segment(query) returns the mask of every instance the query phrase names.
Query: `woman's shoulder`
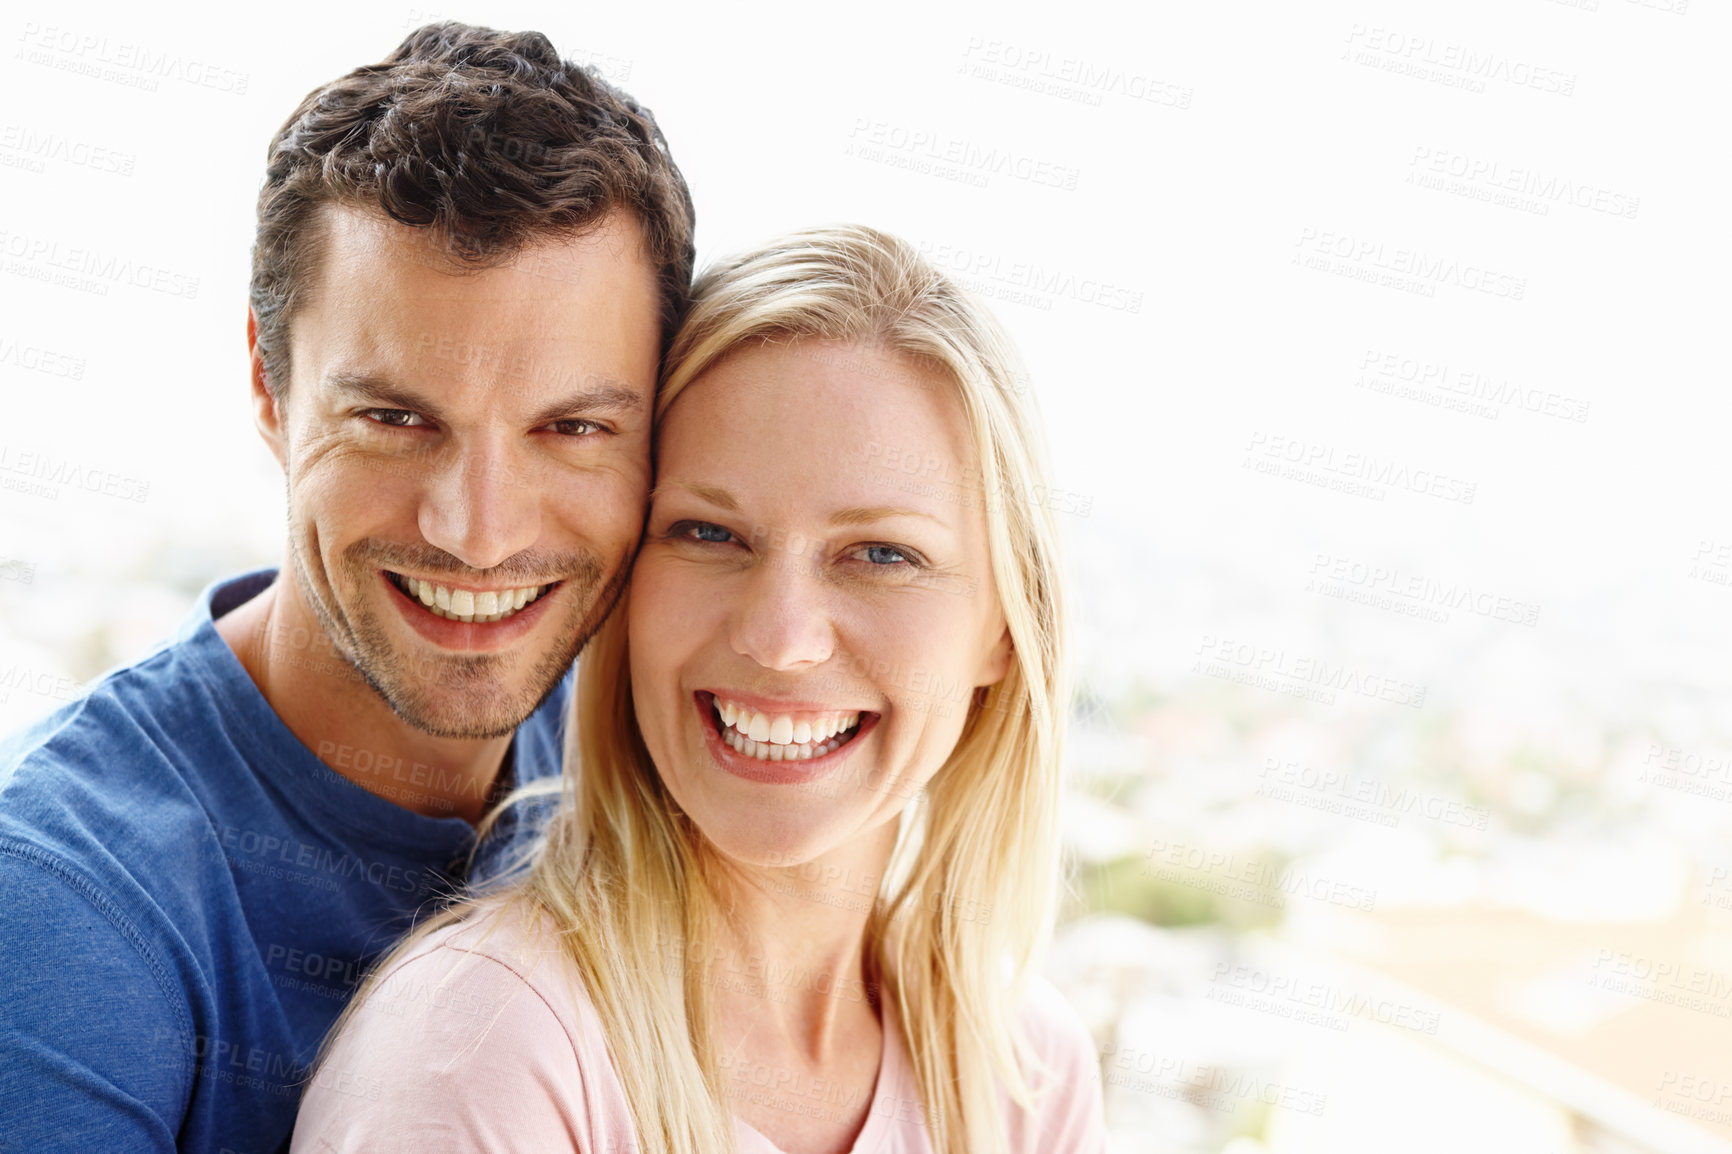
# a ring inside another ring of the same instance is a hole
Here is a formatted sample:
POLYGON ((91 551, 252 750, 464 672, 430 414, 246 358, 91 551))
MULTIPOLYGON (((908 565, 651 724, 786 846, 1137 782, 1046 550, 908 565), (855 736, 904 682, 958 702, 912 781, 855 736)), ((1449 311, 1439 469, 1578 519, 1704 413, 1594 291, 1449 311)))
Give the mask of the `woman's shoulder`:
POLYGON ((379 975, 382 983, 414 964, 433 959, 437 968, 459 973, 470 959, 492 961, 493 967, 478 967, 481 982, 539 987, 564 974, 567 968, 556 923, 550 914, 518 902, 484 905, 470 915, 426 935, 415 947, 399 956, 389 970, 379 975))
POLYGON ((1080 1057, 1092 1062, 1097 1060, 1092 1036, 1071 1004, 1052 982, 1036 974, 1027 982, 1019 1008, 1018 1020, 1025 1038, 1036 1053, 1080 1057))
POLYGON ((1018 1012, 1022 1038, 1034 1060, 1029 1079, 1034 1096, 1033 1107, 1026 1118, 1019 1118, 1012 1128, 1011 1148, 1018 1151, 1095 1151, 1104 1149, 1105 1132, 1102 1114, 1102 1090, 1098 1050, 1092 1036, 1068 1000, 1047 980, 1036 975, 1027 983, 1018 1012))
POLYGON ((489 908, 464 921, 437 929, 387 965, 334 1038, 307 1091, 296 1127, 295 1150, 422 1151, 430 1140, 443 1149, 609 1148, 628 1149, 632 1129, 626 1101, 580 979, 561 951, 552 920, 510 908, 489 908))
POLYGON ((388 964, 365 993, 365 1003, 356 1012, 432 1026, 435 1022, 486 1033, 518 1021, 539 1020, 555 1022, 574 1043, 594 1019, 580 980, 561 949, 557 929, 549 915, 512 906, 494 906, 432 932, 388 964))

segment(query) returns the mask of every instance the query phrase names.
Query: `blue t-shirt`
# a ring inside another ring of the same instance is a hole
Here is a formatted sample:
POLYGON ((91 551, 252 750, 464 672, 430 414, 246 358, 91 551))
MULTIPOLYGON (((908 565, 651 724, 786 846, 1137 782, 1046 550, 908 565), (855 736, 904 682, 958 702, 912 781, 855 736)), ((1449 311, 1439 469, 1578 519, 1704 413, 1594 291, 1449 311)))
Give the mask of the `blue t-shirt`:
MULTIPOLYGON (((368 965, 464 877, 474 831, 463 819, 420 816, 366 791, 324 765, 275 715, 212 622, 256 594, 275 576, 268 570, 213 585, 172 643, 100 680, 84 697, 0 744, 0 1151, 194 1151, 215 1154, 266 1154, 286 1148, 307 1066, 368 965)), ((518 730, 502 772, 514 785, 558 773, 571 676, 518 730)), ((536 828, 551 807, 543 805, 486 839, 467 874, 474 881, 499 868, 505 850, 536 828)), ((417 765, 389 766, 411 788, 417 765)))

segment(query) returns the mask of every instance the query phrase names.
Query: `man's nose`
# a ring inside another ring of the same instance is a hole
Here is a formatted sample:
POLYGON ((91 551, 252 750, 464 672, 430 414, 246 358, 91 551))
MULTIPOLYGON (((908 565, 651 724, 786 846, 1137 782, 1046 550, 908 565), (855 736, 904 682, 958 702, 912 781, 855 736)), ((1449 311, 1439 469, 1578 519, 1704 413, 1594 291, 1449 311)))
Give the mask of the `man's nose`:
POLYGON ((442 464, 431 482, 420 507, 418 525, 425 540, 476 570, 488 570, 534 545, 540 534, 540 495, 525 467, 514 460, 506 444, 482 442, 466 446, 442 464))

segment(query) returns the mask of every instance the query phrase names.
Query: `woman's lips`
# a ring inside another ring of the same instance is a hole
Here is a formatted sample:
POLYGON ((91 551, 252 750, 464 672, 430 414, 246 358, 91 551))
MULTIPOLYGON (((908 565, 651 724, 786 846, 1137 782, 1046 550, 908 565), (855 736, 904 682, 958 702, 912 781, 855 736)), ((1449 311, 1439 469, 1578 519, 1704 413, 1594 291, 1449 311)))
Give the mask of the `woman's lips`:
POLYGON ((694 693, 694 704, 700 715, 708 749, 721 767, 737 776, 758 782, 793 783, 810 781, 829 773, 844 761, 861 738, 875 726, 881 715, 868 711, 834 710, 776 710, 755 708, 735 695, 719 696, 706 690, 694 693), (730 712, 735 719, 730 724, 724 717, 730 712), (806 741, 794 741, 794 736, 806 736, 806 741))

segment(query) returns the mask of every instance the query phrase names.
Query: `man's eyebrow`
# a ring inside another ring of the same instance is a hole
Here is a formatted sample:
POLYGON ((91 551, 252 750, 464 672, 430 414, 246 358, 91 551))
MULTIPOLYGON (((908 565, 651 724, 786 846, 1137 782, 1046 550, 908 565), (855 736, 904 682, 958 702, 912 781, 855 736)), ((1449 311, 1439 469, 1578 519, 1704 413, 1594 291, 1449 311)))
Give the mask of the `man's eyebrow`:
POLYGON ((709 503, 727 511, 736 512, 740 509, 739 501, 729 490, 696 482, 669 482, 658 486, 649 494, 652 502, 658 494, 666 490, 675 488, 684 489, 709 503))
POLYGON ((643 394, 631 388, 614 384, 603 384, 574 393, 546 407, 531 420, 537 426, 564 419, 590 415, 614 415, 637 411, 643 407, 643 394))
POLYGON ((366 402, 377 407, 409 410, 437 421, 441 419, 436 405, 430 400, 408 389, 378 377, 365 374, 338 372, 329 378, 330 385, 337 392, 355 400, 366 402))
MULTIPOLYGON (((608 383, 582 389, 545 407, 531 419, 533 428, 560 420, 589 415, 610 415, 636 411, 643 406, 643 393, 622 385, 608 383)), ((436 403, 412 390, 368 374, 336 373, 329 380, 335 390, 352 398, 379 407, 411 410, 436 421, 442 420, 436 403)))
POLYGON ((839 510, 830 517, 830 524, 836 526, 850 526, 867 524, 896 518, 917 517, 944 524, 941 519, 925 511, 899 507, 882 506, 878 507, 852 507, 839 510))

